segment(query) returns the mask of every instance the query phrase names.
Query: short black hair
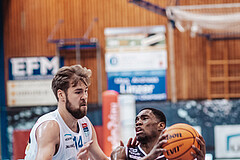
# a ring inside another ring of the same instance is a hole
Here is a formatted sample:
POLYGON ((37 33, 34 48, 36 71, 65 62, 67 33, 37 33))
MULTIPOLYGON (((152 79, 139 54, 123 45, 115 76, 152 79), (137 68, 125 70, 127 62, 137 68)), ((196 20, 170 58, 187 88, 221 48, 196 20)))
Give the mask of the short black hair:
POLYGON ((144 108, 140 110, 140 112, 144 110, 151 110, 152 112, 155 116, 160 122, 164 122, 166 125, 166 117, 163 112, 157 109, 153 108, 149 108, 151 107, 147 108, 144 108))

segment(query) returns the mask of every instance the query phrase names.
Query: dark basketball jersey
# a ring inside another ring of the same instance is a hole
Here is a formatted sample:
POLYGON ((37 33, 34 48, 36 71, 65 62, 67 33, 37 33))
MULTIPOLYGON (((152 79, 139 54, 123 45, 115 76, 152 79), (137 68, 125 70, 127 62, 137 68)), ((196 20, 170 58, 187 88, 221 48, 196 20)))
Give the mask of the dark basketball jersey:
MULTIPOLYGON (((127 156, 127 160, 137 160, 147 155, 141 148, 139 144, 138 146, 134 148, 130 148, 126 147, 126 149, 127 151, 126 150, 127 156)), ((165 156, 164 155, 160 155, 157 159, 154 160, 166 160, 165 156)))

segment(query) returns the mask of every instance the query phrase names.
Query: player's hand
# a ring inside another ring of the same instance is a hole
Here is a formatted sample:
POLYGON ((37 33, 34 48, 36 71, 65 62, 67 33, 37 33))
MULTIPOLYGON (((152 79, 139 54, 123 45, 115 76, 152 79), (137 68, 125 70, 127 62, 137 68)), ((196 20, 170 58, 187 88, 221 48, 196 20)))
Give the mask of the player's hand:
POLYGON ((205 142, 205 141, 201 135, 198 137, 196 137, 196 139, 198 143, 200 146, 200 150, 195 146, 193 145, 192 147, 196 153, 191 152, 193 153, 191 153, 194 158, 197 158, 197 160, 205 160, 206 149, 205 142))
POLYGON ((125 149, 124 145, 122 141, 120 141, 120 146, 119 146, 112 151, 111 156, 111 160, 126 160, 126 156, 125 149))
POLYGON ((88 143, 84 144, 85 145, 81 148, 80 149, 77 155, 77 160, 88 160, 89 156, 89 155, 88 151, 90 146, 93 142, 93 140, 89 141, 88 143))
POLYGON ((166 152, 166 149, 163 148, 163 145, 167 143, 166 137, 167 139, 168 135, 166 134, 164 134, 160 136, 157 142, 154 146, 150 152, 145 158, 141 159, 142 160, 151 160, 155 159, 159 156, 164 152, 166 152))
POLYGON ((128 141, 127 146, 129 148, 134 148, 139 145, 139 142, 136 140, 136 136, 133 140, 131 137, 128 141))

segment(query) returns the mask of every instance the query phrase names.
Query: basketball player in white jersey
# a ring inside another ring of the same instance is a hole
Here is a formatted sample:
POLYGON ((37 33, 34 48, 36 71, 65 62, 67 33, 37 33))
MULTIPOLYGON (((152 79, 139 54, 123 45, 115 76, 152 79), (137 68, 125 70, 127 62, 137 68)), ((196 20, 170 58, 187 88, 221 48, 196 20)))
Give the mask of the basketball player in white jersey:
POLYGON ((25 154, 26 152, 25 160, 86 160, 91 157, 97 160, 109 160, 98 145, 96 133, 90 121, 86 116, 87 110, 88 88, 90 84, 90 79, 92 72, 88 69, 79 65, 75 65, 73 66, 67 66, 60 68, 55 76, 52 81, 52 89, 56 97, 58 102, 58 106, 56 110, 50 113, 46 114, 39 118, 35 125, 33 127, 31 131, 28 146, 26 147, 25 154))
MULTIPOLYGON (((122 142, 121 141, 121 146, 119 146, 112 152, 111 157, 112 160, 166 160, 165 156, 163 154, 166 150, 162 148, 162 145, 166 143, 166 139, 167 135, 161 135, 162 131, 165 129, 166 125, 166 118, 164 114, 159 110, 152 108, 143 108, 136 117, 135 122, 135 124, 136 136, 134 140, 130 139, 126 148, 124 147, 122 142)), ((204 160, 205 158, 206 150, 205 146, 205 142, 202 136, 199 137, 201 138, 196 138, 196 139, 200 146, 200 150, 194 146, 192 146, 196 153, 192 153, 193 158, 195 158, 198 160, 204 160)))

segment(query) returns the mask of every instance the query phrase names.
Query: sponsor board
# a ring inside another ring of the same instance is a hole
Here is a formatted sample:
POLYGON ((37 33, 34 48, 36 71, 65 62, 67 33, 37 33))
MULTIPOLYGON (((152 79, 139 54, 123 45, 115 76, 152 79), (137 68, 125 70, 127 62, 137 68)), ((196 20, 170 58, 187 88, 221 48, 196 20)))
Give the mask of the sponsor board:
POLYGON ((240 125, 219 125, 214 127, 215 143, 215 152, 216 158, 240 158, 240 125))
POLYGON ((26 106, 37 106, 52 105, 56 105, 57 103, 56 99, 51 89, 51 82, 53 77, 57 73, 58 69, 64 65, 63 59, 56 56, 52 57, 27 57, 9 58, 9 79, 7 83, 7 105, 11 107, 26 106))
POLYGON ((126 52, 117 54, 113 53, 107 53, 105 57, 107 75, 108 79, 108 90, 114 90, 122 94, 131 94, 135 95, 135 99, 138 101, 157 100, 162 100, 166 99, 166 72, 167 64, 166 55, 166 51, 153 51, 151 52, 137 52, 139 53, 131 52, 126 52))
POLYGON ((165 40, 165 26, 146 26, 144 27, 134 27, 112 28, 106 28, 105 31, 106 46, 105 63, 108 81, 108 90, 114 90, 121 94, 134 94, 136 101, 164 100, 167 98, 166 89, 166 81, 167 59, 167 54, 165 40))
POLYGON ((138 101, 159 100, 165 100, 166 98, 166 89, 165 85, 166 81, 165 82, 166 76, 165 78, 166 71, 164 70, 162 71, 152 71, 132 72, 123 72, 115 73, 117 72, 111 73, 107 73, 108 77, 108 89, 110 90, 114 90, 121 94, 131 94, 135 95, 135 99, 138 101))
POLYGON ((52 79, 54 75, 55 75, 59 68, 63 66, 63 58, 60 58, 60 59, 56 56, 54 57, 26 57, 10 58, 9 61, 9 80, 31 80, 48 79, 52 79))
POLYGON ((44 80, 22 80, 18 81, 16 80, 10 81, 10 79, 7 83, 7 104, 9 107, 32 106, 56 105, 57 101, 51 89, 51 79, 47 80, 48 79, 44 80))

